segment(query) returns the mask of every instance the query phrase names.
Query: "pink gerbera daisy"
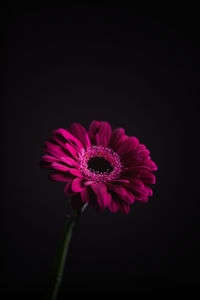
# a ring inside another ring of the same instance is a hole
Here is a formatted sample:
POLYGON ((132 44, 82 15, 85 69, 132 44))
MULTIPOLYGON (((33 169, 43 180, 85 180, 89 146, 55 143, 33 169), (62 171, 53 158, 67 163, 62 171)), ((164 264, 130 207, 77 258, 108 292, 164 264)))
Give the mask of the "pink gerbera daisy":
POLYGON ((112 130, 109 122, 102 122, 94 121, 90 124, 88 133, 81 124, 73 123, 69 129, 62 129, 54 130, 49 140, 45 142, 43 150, 47 153, 42 158, 42 166, 52 170, 53 172, 49 177, 55 181, 62 181, 67 183, 64 190, 67 195, 72 195, 71 204, 74 209, 78 209, 87 203, 100 210, 104 210, 106 207, 112 212, 116 212, 120 209, 123 213, 128 213, 130 209, 130 205, 136 200, 143 202, 148 202, 148 197, 152 195, 152 191, 148 184, 155 184, 155 176, 151 172, 157 170, 157 165, 150 159, 150 153, 144 145, 139 143, 139 140, 135 137, 126 136, 124 128, 119 128, 112 130))

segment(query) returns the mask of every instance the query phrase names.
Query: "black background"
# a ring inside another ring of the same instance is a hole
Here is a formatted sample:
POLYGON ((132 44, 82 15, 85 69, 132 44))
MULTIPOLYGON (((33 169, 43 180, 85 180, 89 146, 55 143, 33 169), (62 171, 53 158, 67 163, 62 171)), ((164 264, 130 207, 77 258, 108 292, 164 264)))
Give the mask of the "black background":
POLYGON ((72 240, 59 299, 65 299, 73 290, 73 295, 91 293, 94 298, 100 293, 107 295, 126 293, 132 295, 176 295, 189 294, 197 288, 199 281, 199 234, 198 157, 197 149, 198 133, 198 111, 197 106, 199 78, 199 39, 197 7, 149 7, 144 4, 143 8, 115 6, 111 7, 79 5, 56 8, 52 5, 40 7, 29 1, 29 6, 9 3, 5 9, 4 38, 4 91, 3 114, 3 154, 2 158, 4 199, 3 204, 3 248, 4 299, 18 296, 25 299, 41 299, 48 284, 48 279, 57 244, 67 215, 70 211, 68 200, 63 192, 64 184, 48 182, 46 171, 39 168, 38 163, 42 154, 41 146, 55 128, 69 127, 71 122, 79 122, 87 128, 92 120, 105 120, 110 122, 113 128, 124 127, 129 135, 135 135, 144 143, 151 152, 151 157, 158 164, 157 183, 153 186, 154 194, 147 204, 136 203, 132 206, 129 215, 113 214, 107 211, 100 214, 88 207, 82 217, 72 240))

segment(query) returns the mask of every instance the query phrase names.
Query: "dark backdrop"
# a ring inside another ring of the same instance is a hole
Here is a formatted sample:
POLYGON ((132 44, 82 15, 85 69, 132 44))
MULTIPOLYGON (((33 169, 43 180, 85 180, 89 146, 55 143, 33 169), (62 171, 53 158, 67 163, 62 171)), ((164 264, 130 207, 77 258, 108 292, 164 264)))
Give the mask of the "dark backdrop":
POLYGON ((199 198, 197 193, 198 185, 197 121, 198 117, 197 105, 199 80, 198 76, 199 36, 196 8, 153 7, 135 8, 92 6, 72 6, 56 8, 52 5, 40 7, 30 3, 28 7, 9 3, 5 11, 4 36, 4 77, 3 128, 3 147, 2 166, 4 198, 3 205, 3 233, 4 250, 3 254, 4 298, 19 296, 23 299, 41 299, 48 283, 48 278, 58 241, 67 215, 70 211, 68 200, 63 192, 64 184, 48 182, 46 171, 39 168, 38 163, 42 154, 42 145, 54 129, 61 127, 67 128, 73 122, 81 122, 86 128, 93 119, 110 121, 113 127, 124 127, 129 135, 135 135, 144 143, 151 152, 151 157, 158 164, 157 179, 153 196, 147 204, 136 203, 132 206, 129 215, 113 214, 107 211, 100 214, 89 207, 84 213, 72 241, 60 295, 60 300, 73 291, 74 296, 78 293, 84 295, 89 292, 94 296, 100 293, 104 295, 126 293, 145 295, 177 295, 189 293, 198 287, 199 279, 199 198))

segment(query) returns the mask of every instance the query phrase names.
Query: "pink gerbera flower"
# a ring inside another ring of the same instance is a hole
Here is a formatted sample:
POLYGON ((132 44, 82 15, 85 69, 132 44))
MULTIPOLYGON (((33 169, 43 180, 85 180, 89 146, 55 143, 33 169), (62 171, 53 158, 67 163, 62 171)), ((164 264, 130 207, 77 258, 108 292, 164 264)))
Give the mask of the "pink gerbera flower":
POLYGON ((71 201, 72 208, 78 209, 87 203, 100 210, 103 210, 107 207, 111 212, 116 212, 120 209, 123 213, 128 213, 130 209, 130 205, 136 200, 143 202, 148 202, 148 197, 152 195, 152 191, 148 184, 155 184, 155 176, 151 172, 157 170, 157 165, 150 159, 150 153, 144 145, 139 143, 139 140, 135 137, 126 136, 124 128, 119 128, 112 130, 109 122, 102 122, 94 121, 90 124, 88 133, 81 124, 73 123, 69 129, 59 129, 54 131, 49 139, 45 144, 43 149, 47 154, 42 157, 42 166, 52 170, 54 172, 49 176, 52 180, 66 182, 65 193, 72 196, 71 201))

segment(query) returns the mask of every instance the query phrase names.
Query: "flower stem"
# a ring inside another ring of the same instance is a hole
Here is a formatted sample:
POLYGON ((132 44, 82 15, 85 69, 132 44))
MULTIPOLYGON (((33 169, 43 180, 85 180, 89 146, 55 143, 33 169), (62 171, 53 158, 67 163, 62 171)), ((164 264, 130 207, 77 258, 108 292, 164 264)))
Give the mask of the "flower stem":
POLYGON ((69 218, 67 221, 63 231, 63 235, 61 236, 61 240, 57 251, 53 268, 52 277, 50 283, 49 292, 46 299, 49 300, 56 300, 59 290, 61 283, 66 259, 70 242, 72 235, 74 229, 80 216, 81 212, 79 211, 75 211, 69 218))

